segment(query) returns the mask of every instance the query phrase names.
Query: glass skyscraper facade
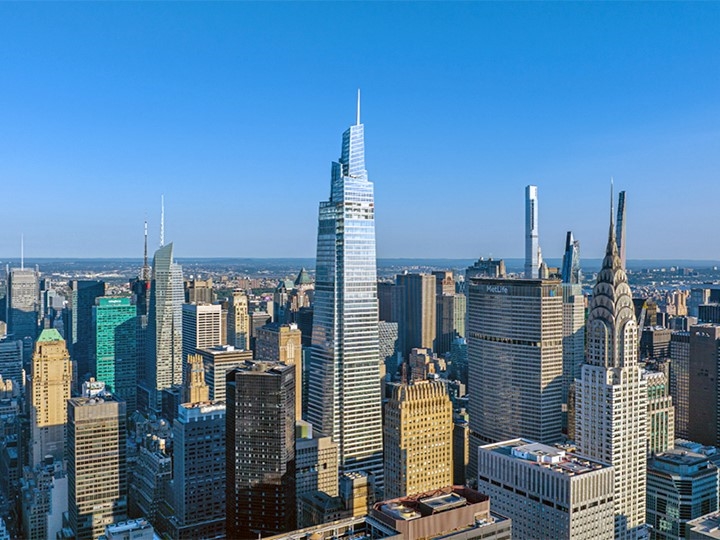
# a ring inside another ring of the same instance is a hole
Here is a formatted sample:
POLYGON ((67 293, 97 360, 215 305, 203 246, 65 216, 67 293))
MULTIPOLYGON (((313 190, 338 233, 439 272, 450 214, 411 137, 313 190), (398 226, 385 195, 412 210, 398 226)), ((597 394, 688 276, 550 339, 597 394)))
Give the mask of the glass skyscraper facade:
POLYGON ((94 370, 97 380, 104 382, 108 390, 127 402, 127 410, 131 413, 135 411, 136 403, 137 369, 136 344, 136 306, 132 304, 130 297, 99 297, 92 311, 95 328, 94 370))
POLYGON ((364 157, 364 126, 360 123, 358 110, 358 121, 343 134, 341 158, 332 164, 332 178, 330 199, 320 203, 312 344, 308 391, 308 419, 322 435, 329 436, 339 445, 340 472, 364 471, 374 474, 378 487, 382 486, 383 462, 381 396, 379 364, 378 312, 373 185, 368 179, 364 157))
POLYGON ((17 340, 22 340, 25 358, 29 358, 33 347, 33 342, 37 336, 38 326, 39 298, 39 274, 35 269, 14 268, 7 270, 6 322, 8 326, 7 333, 17 340))
POLYGON ((182 358, 182 306, 184 302, 184 292, 181 266, 173 261, 173 245, 171 243, 157 250, 153 260, 153 276, 150 294, 150 308, 148 320, 146 363, 143 384, 147 386, 148 406, 151 410, 159 411, 161 407, 163 389, 182 384, 183 379, 182 358))
POLYGON ((71 291, 70 298, 71 315, 70 324, 66 331, 69 350, 73 360, 77 363, 78 385, 92 376, 98 376, 93 370, 92 361, 95 344, 95 338, 92 315, 97 298, 105 295, 105 282, 98 280, 73 280, 68 283, 71 291))

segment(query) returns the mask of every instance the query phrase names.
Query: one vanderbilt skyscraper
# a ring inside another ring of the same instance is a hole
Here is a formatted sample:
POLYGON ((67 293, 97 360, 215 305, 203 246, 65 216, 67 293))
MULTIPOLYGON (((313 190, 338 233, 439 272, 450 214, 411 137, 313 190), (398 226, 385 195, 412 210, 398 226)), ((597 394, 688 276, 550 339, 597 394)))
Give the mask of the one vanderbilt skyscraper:
POLYGON ((379 367, 378 314, 373 184, 368 180, 364 157, 364 126, 360 122, 360 102, 358 93, 357 122, 343 133, 341 158, 333 163, 330 199, 320 203, 317 252, 315 298, 309 383, 308 419, 322 435, 329 436, 339 445, 340 473, 359 471, 373 474, 378 488, 382 487, 383 463, 381 396, 379 367))

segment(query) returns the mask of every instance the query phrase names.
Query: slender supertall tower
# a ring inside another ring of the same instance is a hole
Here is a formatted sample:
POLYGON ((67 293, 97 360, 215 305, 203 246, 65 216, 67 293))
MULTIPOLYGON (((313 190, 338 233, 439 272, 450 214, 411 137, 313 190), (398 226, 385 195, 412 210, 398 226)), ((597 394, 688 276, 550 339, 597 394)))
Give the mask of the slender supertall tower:
POLYGON ((527 185, 525 192, 526 195, 525 200, 525 229, 526 233, 525 248, 525 278, 530 279, 535 279, 539 278, 540 258, 540 252, 538 234, 538 201, 537 186, 527 185))
POLYGON ((626 199, 626 191, 620 191, 619 195, 617 215, 616 236, 618 249, 623 268, 626 268, 626 223, 625 219, 626 213, 626 209, 625 205, 626 199))
POLYGON ((378 487, 382 486, 383 462, 381 399, 379 363, 378 313, 373 185, 368 179, 364 157, 364 126, 359 122, 359 104, 357 123, 343 134, 341 158, 332 165, 331 191, 329 201, 320 202, 314 312, 309 382, 308 419, 320 434, 331 437, 339 447, 341 473, 364 471, 374 474, 378 487))
POLYGON ((575 240, 571 231, 567 231, 565 250, 564 254, 562 268, 562 282, 566 284, 581 284, 581 275, 579 253, 579 242, 575 240))
POLYGON ((580 377, 581 367, 584 361, 585 347, 585 308, 581 282, 582 278, 580 267, 579 252, 579 242, 574 239, 572 232, 568 230, 562 268, 563 311, 563 431, 573 437, 570 427, 574 425, 573 410, 570 403, 574 381, 580 377))
POLYGON ((631 291, 618 249, 613 221, 612 194, 609 236, 605 256, 594 287, 586 329, 587 335, 587 347, 586 362, 582 367, 580 379, 576 381, 576 440, 579 453, 613 465, 615 473, 615 538, 635 538, 642 532, 645 518, 647 388, 638 361, 638 334, 631 291))

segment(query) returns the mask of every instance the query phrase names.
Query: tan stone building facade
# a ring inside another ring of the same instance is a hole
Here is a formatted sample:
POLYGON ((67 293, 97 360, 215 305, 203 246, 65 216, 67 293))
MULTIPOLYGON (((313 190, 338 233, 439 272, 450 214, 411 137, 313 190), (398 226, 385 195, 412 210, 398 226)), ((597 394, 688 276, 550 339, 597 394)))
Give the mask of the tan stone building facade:
POLYGON ((423 381, 411 385, 403 384, 394 386, 391 398, 385 407, 384 444, 386 498, 396 498, 428 491, 452 484, 453 474, 453 441, 452 405, 443 382, 423 381))
POLYGON ((36 343, 32 360, 31 399, 32 465, 41 464, 46 455, 51 455, 56 462, 64 458, 67 423, 67 401, 70 397, 72 374, 71 360, 65 342, 57 330, 49 329, 42 332, 36 343))

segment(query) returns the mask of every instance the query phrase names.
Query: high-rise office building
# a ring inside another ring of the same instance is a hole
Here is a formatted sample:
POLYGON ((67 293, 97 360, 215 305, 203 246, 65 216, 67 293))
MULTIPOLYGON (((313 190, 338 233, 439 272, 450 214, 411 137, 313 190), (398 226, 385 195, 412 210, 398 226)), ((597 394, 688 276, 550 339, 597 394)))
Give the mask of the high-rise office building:
POLYGON ((221 345, 221 329, 222 325, 221 308, 220 304, 182 304, 182 345, 184 380, 187 384, 187 359, 189 355, 195 354, 197 349, 203 349, 221 345))
POLYGON ((94 334, 95 333, 92 370, 98 380, 103 382, 108 390, 126 402, 126 408, 129 413, 136 411, 137 377, 137 319, 137 310, 130 297, 98 297, 93 308, 94 334))
POLYGON ((175 385, 181 385, 183 381, 182 348, 182 308, 184 296, 181 266, 173 261, 173 243, 158 248, 153 259, 153 276, 150 293, 150 309, 148 318, 146 363, 142 385, 144 400, 150 410, 160 411, 162 403, 162 390, 175 385))
POLYGON ((215 300, 215 295, 213 289, 213 282, 212 277, 204 280, 197 278, 191 277, 192 279, 184 281, 184 290, 185 302, 191 304, 212 304, 215 300))
POLYGON ((580 377, 580 370, 584 361, 585 351, 585 300, 582 292, 579 256, 579 242, 573 239, 572 232, 567 232, 566 245, 562 269, 563 315, 563 387, 562 391, 563 415, 563 430, 567 433, 568 425, 568 406, 570 389, 576 379, 580 377))
POLYGON ((264 311, 255 311, 250 314, 249 319, 250 326, 249 341, 249 348, 254 350, 255 346, 255 341, 258 329, 272 321, 272 316, 268 312, 264 311))
POLYGON ((95 347, 95 330, 93 320, 93 308, 96 304, 96 299, 105 295, 105 282, 100 280, 73 280, 68 283, 70 290, 70 324, 66 331, 68 347, 72 358, 77 364, 78 381, 86 380, 91 376, 95 378, 96 374, 93 370, 93 362, 95 347))
POLYGON ((296 420, 302 420, 303 384, 303 374, 301 332, 295 323, 285 324, 272 323, 259 328, 256 336, 255 359, 265 361, 278 362, 295 366, 295 381, 296 385, 295 396, 296 402, 295 406, 296 414, 296 420))
POLYGON ((657 326, 646 326, 641 329, 640 340, 640 360, 645 362, 649 360, 659 361, 663 361, 670 357, 670 343, 672 334, 672 330, 657 326))
POLYGON ((194 354, 195 350, 199 348, 207 348, 221 345, 221 304, 183 304, 182 308, 183 316, 183 354, 185 358, 190 354, 194 354))
POLYGON ((147 220, 144 229, 144 254, 143 265, 137 278, 131 279, 129 283, 132 296, 132 302, 136 308, 136 374, 138 387, 142 386, 145 389, 143 410, 147 408, 147 402, 149 398, 147 391, 147 386, 144 382, 146 368, 148 364, 147 359, 148 344, 147 341, 147 334, 152 271, 148 261, 147 238, 147 220))
POLYGON ((429 274, 401 274, 396 276, 397 314, 401 351, 405 359, 412 348, 420 348, 435 349, 437 308, 436 291, 436 277, 429 274))
POLYGON ((454 294, 456 291, 454 276, 452 271, 448 270, 443 270, 439 271, 433 271, 432 274, 436 280, 436 296, 441 296, 444 294, 454 294))
POLYGON ((586 363, 582 366, 581 375, 575 386, 575 436, 579 453, 614 466, 615 479, 615 538, 634 538, 645 522, 645 498, 647 431, 647 386, 637 359, 638 351, 638 334, 631 292, 618 250, 611 211, 610 230, 606 253, 593 292, 586 329, 587 335, 587 348, 586 363))
POLYGON ((320 434, 331 437, 339 446, 341 472, 364 471, 374 474, 377 485, 382 487, 382 426, 381 391, 378 357, 378 314, 373 185, 368 179, 364 157, 364 126, 360 123, 358 107, 358 122, 343 134, 342 154, 338 162, 333 163, 330 199, 320 203, 311 361, 309 376, 308 419, 320 434))
POLYGON ((391 398, 385 405, 384 439, 385 497, 394 498, 421 493, 451 485, 453 478, 453 436, 452 405, 444 384, 440 382, 423 381, 412 384, 393 385, 391 398))
POLYGON ((720 303, 720 283, 705 283, 700 286, 691 289, 687 305, 688 315, 692 317, 699 317, 699 306, 705 304, 720 303))
POLYGON ((127 518, 126 411, 125 402, 105 391, 92 397, 79 397, 68 400, 68 460, 69 524, 77 540, 96 539, 104 532, 106 526, 127 518))
POLYGON ((377 285, 377 290, 379 309, 379 320, 386 322, 396 322, 397 312, 394 304, 396 296, 395 289, 396 286, 394 282, 384 281, 379 281, 377 285))
POLYGON ((688 522, 701 516, 718 510, 718 487, 720 483, 720 470, 712 459, 699 448, 695 451, 687 447, 677 446, 649 457, 647 467, 647 522, 651 528, 651 539, 656 540, 673 540, 690 538, 688 522))
POLYGON ((303 267, 294 282, 293 287, 288 296, 288 305, 287 303, 288 313, 285 315, 289 322, 297 322, 297 316, 301 308, 309 308, 312 304, 312 300, 314 296, 314 283, 309 273, 303 267))
MULTIPOLYGON (((164 438, 148 433, 140 443, 133 460, 128 459, 128 466, 131 472, 129 476, 129 516, 134 518, 145 517, 152 523, 157 523, 160 508, 165 506, 166 486, 172 478, 172 459, 166 446, 164 438)), ((163 427, 167 429, 167 421, 163 427)))
POLYGON ((4 340, 0 339, 0 375, 5 381, 12 380, 14 385, 18 388, 22 387, 24 382, 23 377, 23 344, 22 340, 16 340, 10 339, 4 340))
POLYGON ((580 266, 579 249, 579 241, 575 240, 571 231, 568 231, 566 237, 566 241, 562 264, 561 277, 563 283, 572 284, 582 284, 582 274, 580 266))
POLYGON ((690 398, 689 394, 690 344, 690 332, 673 332, 670 343, 670 392, 675 410, 675 434, 677 438, 689 439, 688 429, 689 421, 689 404, 690 398))
POLYGON ((525 191, 525 279, 537 279, 541 277, 539 273, 542 261, 540 254, 538 227, 538 191, 537 186, 527 185, 525 191))
POLYGON ((227 340, 229 344, 239 349, 250 349, 250 321, 248 305, 248 298, 244 291, 235 289, 229 299, 227 321, 227 340))
POLYGON ((645 371, 643 375, 646 381, 648 398, 647 403, 647 451, 649 455, 665 452, 673 447, 675 443, 675 411, 669 391, 669 384, 667 375, 662 371, 645 371))
POLYGON ((246 361, 253 360, 253 352, 249 350, 237 349, 231 345, 223 345, 204 349, 199 349, 197 352, 203 359, 205 373, 204 378, 209 390, 209 399, 215 401, 225 401, 226 391, 226 377, 227 373, 238 367, 245 365, 246 361))
POLYGON ((466 269, 465 276, 465 284, 469 283, 470 279, 476 277, 505 278, 507 277, 506 267, 503 259, 496 260, 492 258, 486 259, 482 257, 472 265, 466 269))
POLYGON ((68 477, 63 464, 48 457, 48 459, 32 468, 26 468, 21 483, 21 492, 22 537, 31 540, 37 540, 56 539, 63 528, 63 514, 68 512, 68 477))
POLYGON ((689 400, 688 413, 688 431, 689 439, 709 446, 720 446, 720 426, 718 426, 720 405, 720 390, 718 386, 718 377, 720 373, 720 325, 705 324, 691 326, 689 338, 689 366, 688 389, 689 400))
POLYGON ((612 540, 614 531, 613 508, 613 469, 606 464, 550 446, 522 439, 514 439, 480 447, 478 459, 478 490, 490 497, 492 510, 512 519, 513 538, 523 539, 612 540))
POLYGON ((250 539, 293 530, 296 524, 295 395, 294 367, 277 363, 249 362, 245 366, 231 371, 227 376, 226 447, 226 533, 228 538, 250 539))
POLYGON ((398 336, 398 323, 380 320, 378 325, 379 333, 379 358, 380 362, 384 363, 384 371, 392 377, 396 374, 399 366, 397 355, 399 349, 398 336))
POLYGON ((331 497, 337 497, 339 492, 338 446, 328 437, 313 437, 311 426, 307 424, 310 428, 308 432, 296 438, 296 495, 298 511, 298 523, 300 523, 301 509, 300 499, 305 495, 316 492, 322 492, 331 497))
POLYGON ((188 374, 185 389, 184 403, 203 403, 209 401, 209 388, 204 379, 204 373, 203 356, 192 354, 187 357, 187 368, 188 374))
POLYGON ((698 311, 698 323, 705 323, 720 324, 720 303, 714 303, 712 304, 704 304, 699 306, 698 311))
POLYGON ((626 266, 626 192, 624 191, 619 192, 616 229, 616 241, 617 241, 619 256, 624 269, 626 266))
POLYGON ((469 449, 470 451, 469 439, 470 432, 468 423, 469 416, 463 408, 459 413, 453 417, 453 485, 466 485, 466 474, 469 461, 469 449))
POLYGON ((32 362, 30 386, 31 405, 30 418, 31 416, 32 466, 44 463, 46 456, 51 456, 54 461, 64 460, 67 423, 67 407, 72 379, 72 368, 66 343, 55 328, 42 331, 36 342, 32 362))
POLYGON ((289 293, 292 289, 292 281, 282 279, 278 284, 273 293, 272 312, 273 322, 276 323, 283 324, 289 321, 289 315, 288 311, 289 305, 289 293))
POLYGON ((32 350, 32 343, 37 336, 40 305, 39 290, 39 272, 35 269, 26 269, 22 264, 20 268, 7 268, 6 320, 7 324, 7 334, 14 339, 23 341, 25 357, 29 357, 32 350))
POLYGON ((226 406, 222 402, 182 403, 173 424, 173 477, 171 491, 173 495, 172 506, 174 513, 169 522, 169 533, 171 538, 223 538, 225 530, 225 477, 226 473, 225 460, 225 420, 226 406))
POLYGON ((465 336, 466 303, 467 295, 453 292, 444 292, 436 296, 437 308, 437 325, 435 347, 435 352, 441 355, 448 353, 451 349, 452 343, 455 338, 465 336))
MULTIPOLYGON (((477 442, 495 442, 519 436, 549 444, 560 440, 562 420, 563 328, 563 296, 560 282, 553 280, 501 279, 473 278, 469 287, 468 348, 469 379, 468 384, 470 423, 473 440, 477 442)), ((471 453, 471 471, 476 457, 471 453)))

